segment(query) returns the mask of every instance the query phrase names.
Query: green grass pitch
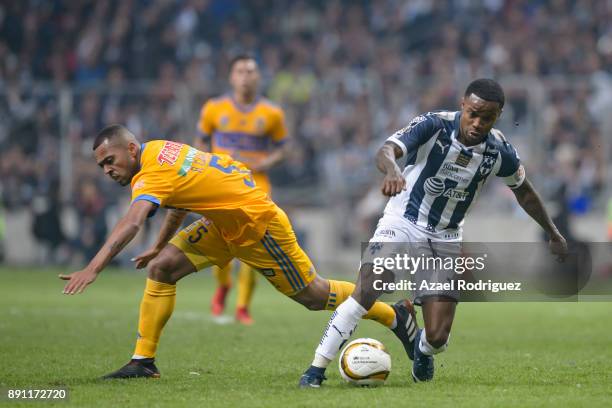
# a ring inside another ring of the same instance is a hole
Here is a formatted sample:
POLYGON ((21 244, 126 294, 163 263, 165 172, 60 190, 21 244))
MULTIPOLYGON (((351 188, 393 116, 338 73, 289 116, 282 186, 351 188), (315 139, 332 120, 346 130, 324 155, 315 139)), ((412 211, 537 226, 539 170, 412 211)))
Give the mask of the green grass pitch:
POLYGON ((612 328, 609 303, 527 303, 463 304, 459 306, 448 351, 436 358, 436 381, 426 384, 414 384, 409 376, 410 365, 400 345, 390 331, 373 322, 362 321, 355 335, 380 339, 390 350, 393 363, 392 372, 385 386, 375 389, 351 388, 341 380, 335 361, 328 371, 328 380, 321 390, 298 390, 296 386, 299 376, 308 365, 330 312, 310 312, 281 295, 260 278, 253 306, 256 326, 218 325, 210 319, 208 306, 214 283, 207 272, 189 276, 179 283, 176 309, 163 334, 157 360, 162 376, 159 380, 101 381, 96 378, 127 363, 133 350, 139 304, 146 276, 141 272, 105 271, 83 295, 69 297, 61 294, 63 284, 56 277, 58 270, 4 269, 0 271, 0 312, 0 388, 42 388, 52 386, 67 386, 70 393, 69 401, 52 404, 59 406, 208 406, 288 407, 299 406, 351 407, 398 406, 600 406, 612 404, 612 328))

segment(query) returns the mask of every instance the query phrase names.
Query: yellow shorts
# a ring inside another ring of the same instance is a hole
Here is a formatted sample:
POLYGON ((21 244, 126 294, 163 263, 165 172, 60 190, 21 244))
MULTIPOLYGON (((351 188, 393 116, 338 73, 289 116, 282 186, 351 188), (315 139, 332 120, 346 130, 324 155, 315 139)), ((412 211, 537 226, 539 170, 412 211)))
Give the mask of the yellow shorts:
POLYGON ((227 265, 233 258, 237 258, 262 274, 278 290, 289 297, 298 293, 312 282, 316 276, 316 271, 311 261, 299 245, 287 215, 278 207, 277 214, 270 222, 263 238, 256 243, 248 246, 238 246, 224 240, 220 232, 211 221, 205 218, 199 219, 179 232, 170 242, 185 254, 198 271, 214 264, 220 267, 227 265))

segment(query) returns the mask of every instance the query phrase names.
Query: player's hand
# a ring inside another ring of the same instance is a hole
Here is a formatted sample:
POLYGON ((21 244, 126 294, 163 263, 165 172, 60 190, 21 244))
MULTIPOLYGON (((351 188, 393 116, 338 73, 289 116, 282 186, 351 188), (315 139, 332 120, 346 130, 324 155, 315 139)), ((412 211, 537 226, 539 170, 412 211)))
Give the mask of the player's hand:
POLYGON ((269 169, 265 166, 264 166, 257 164, 252 164, 254 165, 249 165, 248 167, 251 171, 253 173, 260 173, 265 172, 269 169))
POLYGON ((260 173, 268 171, 270 167, 267 162, 267 161, 262 159, 262 160, 251 161, 247 163, 245 163, 252 173, 260 173))
POLYGON ((386 174, 384 178, 381 190, 383 195, 391 197, 396 195, 400 193, 401 191, 406 189, 406 182, 401 172, 395 171, 386 174))
POLYGON ((71 295, 75 294, 79 294, 83 292, 86 286, 92 283, 97 277, 96 273, 88 269, 84 269, 67 275, 61 274, 57 275, 60 279, 68 281, 64 288, 63 293, 71 295))
POLYGON ((136 268, 139 269, 145 268, 151 260, 155 258, 160 252, 161 250, 155 247, 149 249, 137 256, 130 260, 136 262, 136 268))
POLYGON ((556 255, 559 261, 564 261, 567 256, 568 252, 568 248, 567 243, 564 237, 560 234, 556 234, 551 237, 549 241, 549 247, 552 253, 556 255))

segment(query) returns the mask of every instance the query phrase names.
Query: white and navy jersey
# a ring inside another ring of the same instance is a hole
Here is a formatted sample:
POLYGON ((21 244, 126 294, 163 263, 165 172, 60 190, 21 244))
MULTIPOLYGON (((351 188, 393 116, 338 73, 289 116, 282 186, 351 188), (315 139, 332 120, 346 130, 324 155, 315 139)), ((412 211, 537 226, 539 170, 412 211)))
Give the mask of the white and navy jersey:
POLYGON ((415 118, 408 126, 400 130, 387 139, 400 147, 406 157, 406 164, 403 174, 406 180, 406 190, 390 199, 385 209, 385 214, 396 216, 400 215, 419 227, 433 233, 456 230, 460 233, 465 216, 483 186, 491 174, 501 177, 512 190, 521 186, 525 178, 525 172, 516 151, 499 130, 493 128, 483 142, 478 145, 467 147, 458 141, 460 117, 460 112, 450 112, 445 111, 424 114, 415 118))

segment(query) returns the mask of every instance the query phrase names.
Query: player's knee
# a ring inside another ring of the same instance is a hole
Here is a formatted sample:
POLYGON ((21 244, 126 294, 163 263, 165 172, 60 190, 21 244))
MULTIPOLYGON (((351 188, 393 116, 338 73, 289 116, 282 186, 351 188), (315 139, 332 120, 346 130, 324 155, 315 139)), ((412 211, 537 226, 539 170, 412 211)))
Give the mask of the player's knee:
POLYGON ((361 305, 367 310, 369 310, 378 298, 383 294, 383 290, 377 290, 377 285, 374 280, 380 276, 378 275, 374 275, 371 270, 372 269, 372 265, 365 265, 361 267, 359 279, 351 296, 361 305))
POLYGON ((149 279, 159 282, 173 284, 177 282, 173 281, 172 273, 172 269, 169 262, 167 258, 154 258, 149 264, 148 269, 148 275, 149 279))

